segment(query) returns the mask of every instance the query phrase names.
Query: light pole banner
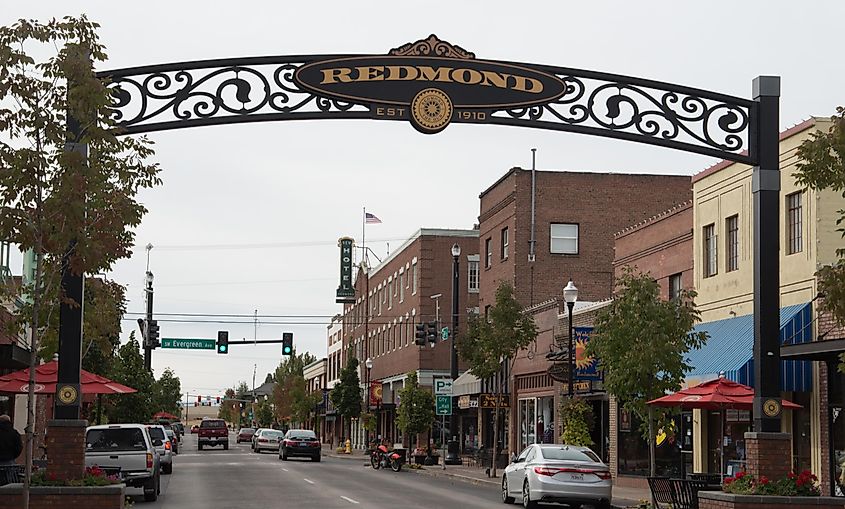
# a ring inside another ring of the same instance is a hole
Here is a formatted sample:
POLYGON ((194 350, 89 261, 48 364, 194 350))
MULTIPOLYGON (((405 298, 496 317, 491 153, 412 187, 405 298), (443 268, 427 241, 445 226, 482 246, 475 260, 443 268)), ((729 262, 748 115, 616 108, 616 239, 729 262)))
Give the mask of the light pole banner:
POLYGON ((336 303, 354 303, 355 299, 355 291, 352 282, 352 267, 353 247, 354 239, 347 237, 343 237, 338 240, 338 244, 340 248, 340 283, 336 293, 336 303))
POLYGON ((594 328, 591 327, 573 327, 573 333, 575 356, 575 365, 574 380, 603 380, 602 374, 597 367, 597 359, 586 356, 586 347, 594 328))

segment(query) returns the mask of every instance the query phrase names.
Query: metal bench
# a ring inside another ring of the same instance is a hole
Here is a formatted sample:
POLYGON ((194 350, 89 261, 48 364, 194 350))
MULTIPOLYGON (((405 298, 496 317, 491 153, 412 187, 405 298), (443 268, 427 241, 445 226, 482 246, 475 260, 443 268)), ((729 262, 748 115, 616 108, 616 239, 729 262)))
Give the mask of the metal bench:
POLYGON ((23 465, 8 465, 6 466, 0 466, 0 486, 8 484, 22 482, 25 470, 23 465))
POLYGON ((707 490, 709 486, 706 481, 701 480, 683 479, 670 479, 669 481, 672 491, 672 505, 673 509, 698 509, 698 491, 707 490))
POLYGON ((666 506, 673 504, 671 480, 667 477, 648 477, 647 479, 654 503, 657 509, 662 509, 661 503, 666 506))

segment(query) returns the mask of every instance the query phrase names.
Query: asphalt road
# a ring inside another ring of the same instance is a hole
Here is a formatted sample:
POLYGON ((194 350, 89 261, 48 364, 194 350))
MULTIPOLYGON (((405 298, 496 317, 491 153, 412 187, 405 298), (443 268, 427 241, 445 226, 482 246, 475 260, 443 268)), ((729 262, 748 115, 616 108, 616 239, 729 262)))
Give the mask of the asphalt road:
POLYGON ((226 451, 219 447, 197 451, 195 436, 186 435, 178 454, 174 459, 173 474, 162 476, 162 492, 157 502, 151 503, 144 502, 141 490, 128 488, 126 493, 133 498, 136 508, 198 509, 345 508, 349 509, 450 508, 472 509, 503 507, 497 486, 482 485, 404 470, 398 473, 383 470, 375 471, 361 461, 324 457, 319 463, 297 458, 282 462, 275 453, 252 453, 248 444, 234 445, 234 435, 230 435, 230 449, 226 451))

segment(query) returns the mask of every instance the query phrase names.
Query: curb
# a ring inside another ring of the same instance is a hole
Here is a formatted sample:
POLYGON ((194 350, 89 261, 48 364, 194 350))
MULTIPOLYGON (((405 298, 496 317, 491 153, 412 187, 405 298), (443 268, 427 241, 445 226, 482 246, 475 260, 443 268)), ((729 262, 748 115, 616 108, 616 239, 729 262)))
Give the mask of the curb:
POLYGON ((441 467, 440 469, 407 469, 410 471, 423 475, 437 476, 444 477, 450 477, 465 482, 473 483, 478 485, 483 484, 492 485, 498 487, 499 485, 499 481, 495 481, 484 479, 448 472, 448 468, 444 471, 441 467))

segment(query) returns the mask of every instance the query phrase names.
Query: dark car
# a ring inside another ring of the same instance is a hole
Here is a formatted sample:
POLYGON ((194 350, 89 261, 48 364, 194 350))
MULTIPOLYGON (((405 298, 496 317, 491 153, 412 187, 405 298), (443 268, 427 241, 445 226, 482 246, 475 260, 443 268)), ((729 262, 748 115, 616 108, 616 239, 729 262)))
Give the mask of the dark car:
POLYGON ((190 430, 190 433, 193 434, 197 434, 199 431, 199 426, 197 425, 193 425, 190 430))
POLYGON ((310 430, 294 429, 290 429, 285 435, 279 446, 279 459, 286 461, 289 457, 303 456, 310 457, 312 461, 319 462, 321 459, 321 444, 314 431, 310 430))
POLYGON ((236 439, 236 443, 247 442, 251 442, 256 430, 253 428, 241 428, 238 432, 237 438, 236 439))

